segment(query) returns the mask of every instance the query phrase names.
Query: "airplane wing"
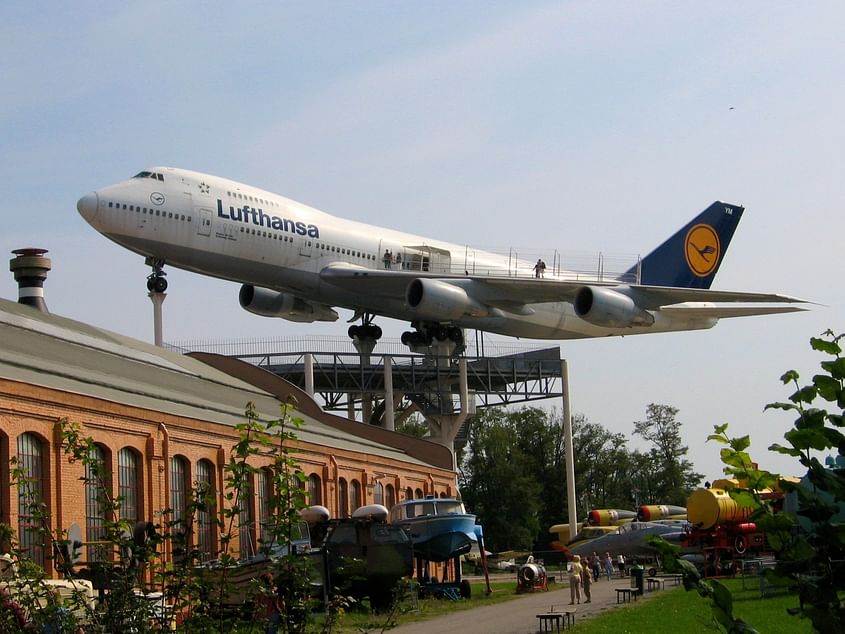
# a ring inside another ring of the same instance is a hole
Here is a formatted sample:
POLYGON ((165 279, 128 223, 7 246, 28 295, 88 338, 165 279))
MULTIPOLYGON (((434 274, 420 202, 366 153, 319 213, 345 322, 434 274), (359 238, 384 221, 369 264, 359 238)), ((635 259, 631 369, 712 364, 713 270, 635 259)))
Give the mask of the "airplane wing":
POLYGON ((642 309, 671 311, 691 317, 745 316, 800 311, 799 307, 721 307, 699 305, 703 303, 773 303, 777 304, 811 303, 806 300, 779 294, 656 286, 629 285, 614 281, 599 281, 588 279, 571 280, 461 275, 414 271, 375 270, 347 264, 332 264, 322 270, 320 276, 325 282, 350 291, 381 297, 402 298, 412 280, 423 278, 435 279, 461 286, 480 302, 514 312, 529 304, 552 302, 574 302, 579 291, 587 286, 608 288, 629 296, 642 309), (694 306, 683 305, 688 302, 699 303, 694 306))
POLYGON ((777 314, 806 311, 807 309, 795 306, 706 306, 694 305, 686 306, 681 304, 661 307, 660 312, 683 318, 725 318, 777 314))

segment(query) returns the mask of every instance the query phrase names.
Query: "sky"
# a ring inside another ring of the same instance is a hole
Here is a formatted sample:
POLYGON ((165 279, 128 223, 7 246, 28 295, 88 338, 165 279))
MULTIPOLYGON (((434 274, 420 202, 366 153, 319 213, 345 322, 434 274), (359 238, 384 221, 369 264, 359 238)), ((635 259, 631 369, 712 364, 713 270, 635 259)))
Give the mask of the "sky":
MULTIPOLYGON (((845 113, 845 5, 840 2, 518 2, 109 2, 0 4, 0 132, 0 185, 6 198, 0 252, 30 246, 48 248, 53 267, 44 289, 51 312, 148 341, 152 339, 152 307, 146 295, 144 261, 96 233, 75 211, 79 196, 155 165, 183 167, 245 182, 344 217, 482 248, 644 255, 717 198, 747 207, 713 288, 790 294, 815 301, 809 313, 724 320, 708 331, 557 343, 569 364, 572 411, 628 437, 650 402, 676 406, 691 461, 708 479, 720 476, 719 446, 705 440, 715 424, 728 423, 730 435, 752 435, 752 452, 762 467, 785 474, 799 473, 796 462, 765 451, 791 427, 793 416, 763 408, 790 395, 778 378, 789 368, 810 379, 822 358, 807 342, 827 329, 845 332, 842 292, 845 113)), ((168 342, 346 334, 347 310, 335 324, 298 324, 250 315, 237 306, 238 285, 170 269, 163 335, 168 342)), ((16 299, 17 286, 9 273, 0 277, 0 297, 16 299)), ((387 337, 398 337, 407 324, 381 319, 387 337)))

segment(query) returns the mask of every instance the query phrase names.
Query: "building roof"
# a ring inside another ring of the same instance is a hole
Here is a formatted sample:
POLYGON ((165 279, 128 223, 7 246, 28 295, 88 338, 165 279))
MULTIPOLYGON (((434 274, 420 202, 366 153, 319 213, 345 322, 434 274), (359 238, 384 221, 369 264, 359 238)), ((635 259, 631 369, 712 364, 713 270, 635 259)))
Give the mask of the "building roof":
MULTIPOLYGON (((0 378, 12 380, 179 416, 232 426, 244 422, 244 410, 248 402, 253 402, 262 421, 280 418, 280 400, 272 393, 200 361, 150 344, 0 298, 0 378)), ((355 427, 342 429, 300 412, 305 424, 295 432, 299 440, 335 449, 360 452, 420 465, 442 467, 418 459, 402 448, 350 432, 355 427)))

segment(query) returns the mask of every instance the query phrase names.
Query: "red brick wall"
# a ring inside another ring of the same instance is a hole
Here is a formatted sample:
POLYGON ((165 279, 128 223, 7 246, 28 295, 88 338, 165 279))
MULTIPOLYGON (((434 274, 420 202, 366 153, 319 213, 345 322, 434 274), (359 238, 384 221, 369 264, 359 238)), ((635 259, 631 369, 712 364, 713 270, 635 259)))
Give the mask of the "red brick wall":
MULTIPOLYGON (((223 505, 222 466, 237 439, 236 431, 227 426, 202 420, 181 417, 33 385, 0 379, 0 520, 18 529, 17 492, 9 483, 9 457, 16 455, 16 438, 29 431, 43 438, 46 462, 45 496, 51 516, 51 529, 66 530, 76 522, 85 531, 84 466, 69 462, 61 446, 57 422, 64 419, 82 426, 84 434, 105 448, 111 464, 113 494, 117 496, 118 451, 130 446, 142 457, 143 493, 140 503, 143 517, 157 525, 163 520, 157 513, 169 506, 169 459, 176 455, 183 456, 189 464, 189 481, 193 483, 197 461, 206 459, 216 466, 217 475, 218 509, 223 505)), ((455 494, 454 474, 444 469, 426 469, 403 461, 377 457, 361 452, 336 450, 298 441, 296 457, 305 476, 316 474, 321 478, 323 505, 337 516, 337 479, 356 480, 362 485, 362 504, 373 503, 373 487, 377 479, 384 485, 393 484, 397 501, 405 500, 405 488, 422 489, 427 495, 455 494)), ((270 463, 270 458, 257 457, 253 461, 257 467, 270 463)))

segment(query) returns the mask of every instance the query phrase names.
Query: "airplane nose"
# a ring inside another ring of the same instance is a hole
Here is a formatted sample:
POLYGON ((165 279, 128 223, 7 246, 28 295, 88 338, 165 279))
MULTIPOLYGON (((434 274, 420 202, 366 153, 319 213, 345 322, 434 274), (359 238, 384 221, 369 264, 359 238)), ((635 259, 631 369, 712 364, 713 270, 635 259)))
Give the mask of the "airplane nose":
POLYGON ((78 200, 77 208, 82 217, 89 222, 93 220, 97 213, 98 207, 98 195, 94 192, 90 192, 78 200))

